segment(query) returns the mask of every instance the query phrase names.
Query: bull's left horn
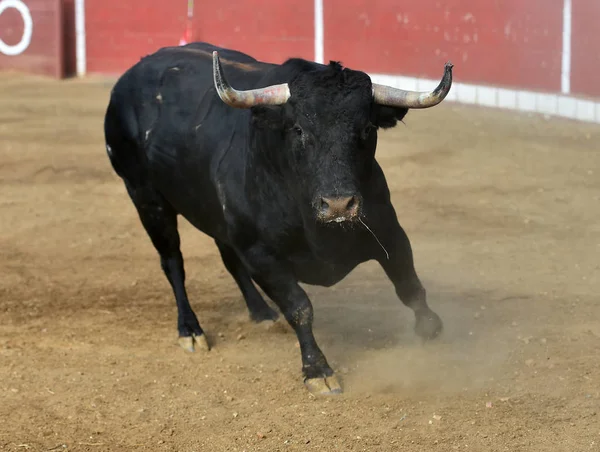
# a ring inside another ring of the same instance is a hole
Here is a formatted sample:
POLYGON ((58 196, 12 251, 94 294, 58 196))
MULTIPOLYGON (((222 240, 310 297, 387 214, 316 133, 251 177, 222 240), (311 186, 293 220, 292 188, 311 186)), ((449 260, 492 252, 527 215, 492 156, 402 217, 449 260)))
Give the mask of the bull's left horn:
POLYGON ((232 88, 224 77, 223 70, 217 51, 213 51, 213 74, 215 87, 218 94, 222 101, 231 106, 237 108, 248 108, 259 105, 281 105, 286 103, 290 96, 288 84, 283 84, 273 85, 262 88, 241 91, 232 88))
POLYGON ((374 102, 381 105, 416 109, 433 107, 441 102, 446 97, 450 90, 452 83, 452 72, 453 64, 449 62, 445 64, 445 71, 442 79, 438 86, 431 92, 416 92, 399 89, 383 85, 373 84, 373 94, 374 102))

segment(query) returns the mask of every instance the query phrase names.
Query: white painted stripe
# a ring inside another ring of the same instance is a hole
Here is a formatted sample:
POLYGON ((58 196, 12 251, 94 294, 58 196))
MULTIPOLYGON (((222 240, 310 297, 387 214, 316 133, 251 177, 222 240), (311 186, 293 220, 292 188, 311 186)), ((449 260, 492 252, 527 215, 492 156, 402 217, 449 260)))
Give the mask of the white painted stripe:
POLYGON ((498 107, 508 109, 517 109, 517 94, 515 91, 506 89, 498 89, 498 107))
POLYGON ((498 97, 497 88, 489 87, 480 87, 477 94, 477 101, 480 105, 489 106, 494 106, 498 104, 498 97))
POLYGON ((540 93, 536 93, 536 112, 538 112, 549 115, 556 115, 558 112, 558 95, 540 93))
POLYGON ((564 96, 560 95, 562 96, 558 96, 557 103, 557 109, 562 112, 566 117, 570 117, 577 118, 577 99, 569 96, 564 96))
MULTIPOLYGON (((508 109, 525 112, 537 113, 587 122, 600 123, 600 102, 560 94, 536 92, 462 83, 454 83, 445 101, 495 108, 508 109)), ((439 81, 419 78, 384 74, 369 74, 373 82, 410 90, 421 90, 436 86, 439 81)))
MULTIPOLYGON (((585 121, 594 121, 595 115, 596 105, 591 101, 585 100, 581 100, 577 99, 576 102, 576 115, 578 120, 585 121)), ((598 116, 600 119, 600 114, 598 116)))
POLYGON ((314 47, 315 61, 318 63, 324 63, 324 30, 323 7, 323 0, 314 0, 314 26, 315 38, 314 47))
POLYGON ((571 70, 571 44, 572 22, 572 5, 571 0, 564 0, 563 13, 563 25, 562 48, 561 86, 561 92, 564 94, 570 94, 571 70))
POLYGON ((85 22, 85 0, 75 0, 75 20, 76 42, 76 69, 78 77, 86 74, 86 45, 85 22))
POLYGON ((517 98, 517 110, 521 111, 530 112, 536 112, 537 103, 536 100, 536 93, 531 92, 527 91, 516 92, 517 98))

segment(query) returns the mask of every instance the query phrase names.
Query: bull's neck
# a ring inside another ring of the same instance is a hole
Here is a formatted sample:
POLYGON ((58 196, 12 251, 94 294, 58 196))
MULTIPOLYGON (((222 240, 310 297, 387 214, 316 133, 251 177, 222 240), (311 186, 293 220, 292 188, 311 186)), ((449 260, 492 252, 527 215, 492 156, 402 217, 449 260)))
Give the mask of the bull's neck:
POLYGON ((252 193, 251 197, 260 204, 270 204, 275 203, 290 206, 289 199, 289 192, 286 188, 285 153, 284 144, 281 139, 281 134, 278 130, 254 128, 251 123, 248 130, 246 172, 246 187, 247 193, 252 193))

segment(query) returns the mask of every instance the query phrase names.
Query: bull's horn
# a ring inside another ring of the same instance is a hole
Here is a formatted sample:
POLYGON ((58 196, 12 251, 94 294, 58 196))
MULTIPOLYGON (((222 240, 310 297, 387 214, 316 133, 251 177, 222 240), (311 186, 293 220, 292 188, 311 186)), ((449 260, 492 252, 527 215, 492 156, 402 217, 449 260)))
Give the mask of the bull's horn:
POLYGON ((221 100, 230 106, 237 108, 248 108, 258 105, 278 105, 285 104, 291 95, 287 84, 283 84, 273 85, 262 88, 242 91, 232 88, 224 77, 222 68, 217 51, 213 51, 213 72, 215 88, 221 100))
POLYGON ((445 66, 445 71, 442 79, 439 85, 431 92, 416 92, 399 89, 383 85, 373 84, 373 92, 374 102, 381 105, 396 107, 402 107, 415 109, 432 107, 440 103, 447 95, 450 90, 452 83, 452 72, 453 64, 449 61, 445 66))

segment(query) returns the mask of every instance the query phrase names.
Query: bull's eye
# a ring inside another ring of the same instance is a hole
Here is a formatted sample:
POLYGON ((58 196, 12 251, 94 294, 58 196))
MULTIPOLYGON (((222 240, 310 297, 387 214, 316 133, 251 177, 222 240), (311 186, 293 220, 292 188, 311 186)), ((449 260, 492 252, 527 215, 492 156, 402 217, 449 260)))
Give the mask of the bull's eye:
POLYGON ((362 131, 361 138, 364 140, 368 139, 368 138, 375 127, 370 121, 364 128, 362 131))
POLYGON ((298 136, 302 136, 303 132, 303 130, 300 126, 300 125, 297 124, 293 126, 293 130, 298 136))

